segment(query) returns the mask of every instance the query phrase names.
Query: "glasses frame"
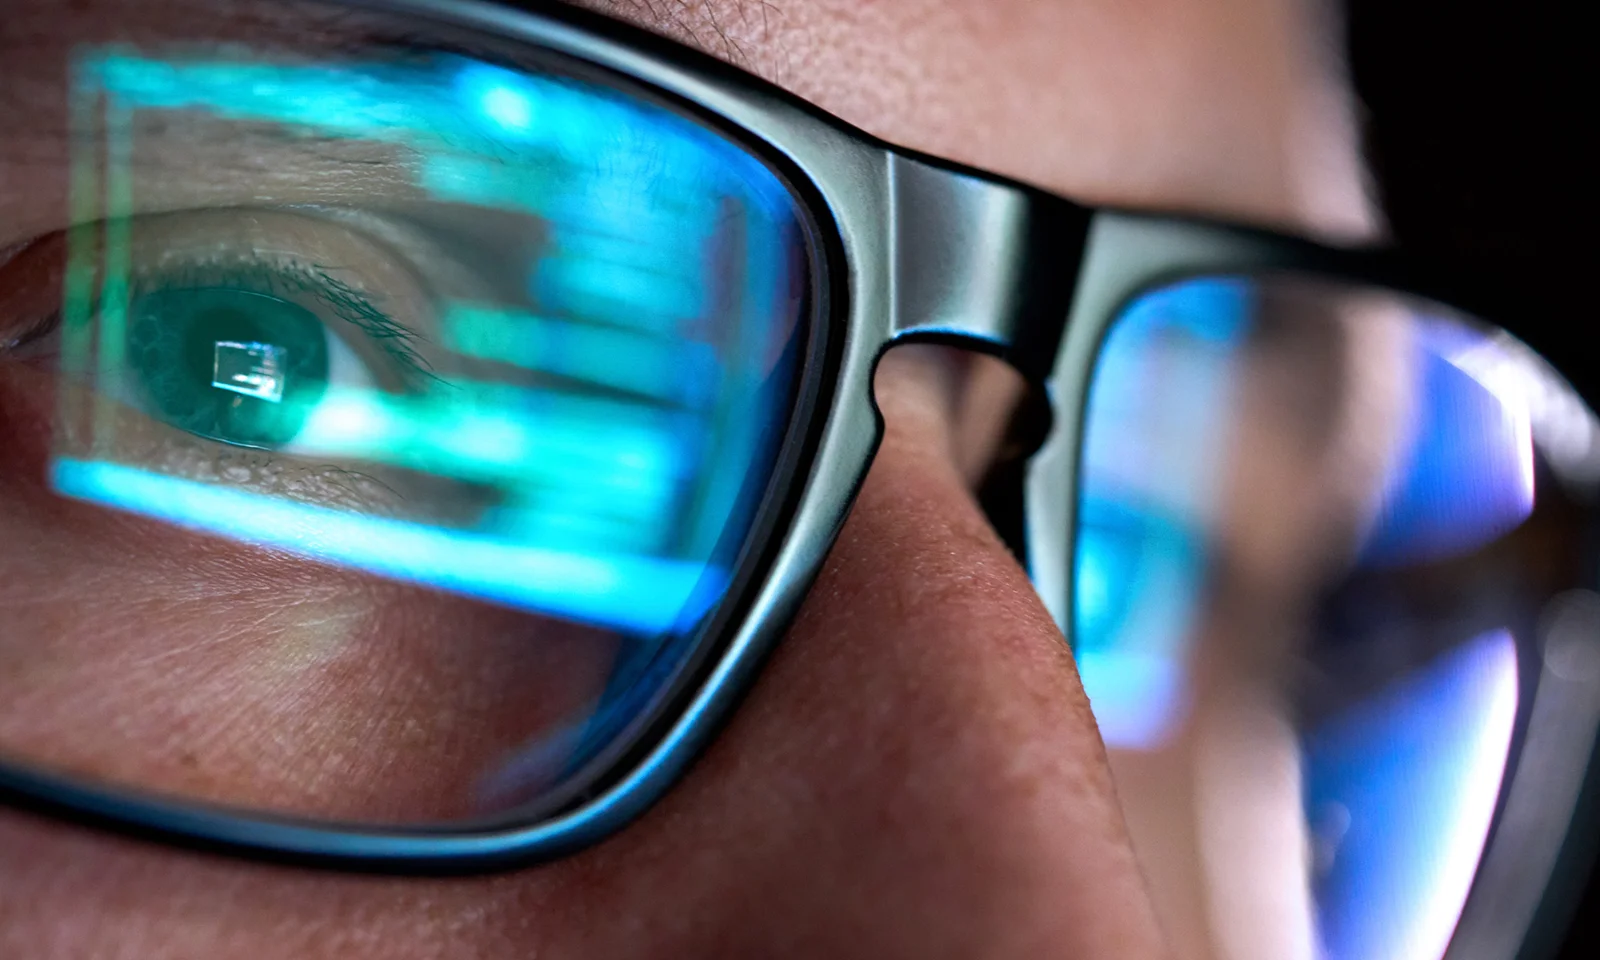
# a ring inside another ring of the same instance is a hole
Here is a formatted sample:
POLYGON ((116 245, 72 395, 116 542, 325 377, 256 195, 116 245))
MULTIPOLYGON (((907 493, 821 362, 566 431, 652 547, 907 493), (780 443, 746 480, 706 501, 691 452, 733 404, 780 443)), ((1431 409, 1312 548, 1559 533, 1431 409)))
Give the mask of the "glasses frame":
MULTIPOLYGON (((747 147, 786 180, 810 219, 813 286, 812 343, 798 375, 793 418, 733 585, 697 658, 614 755, 605 774, 562 810, 455 827, 370 827, 265 816, 97 786, 0 763, 0 802, 169 844, 297 865, 381 873, 460 874, 510 869, 557 858, 602 840, 639 816, 677 780, 725 721, 790 623, 841 527, 883 432, 872 392, 873 371, 885 349, 906 342, 945 343, 998 356, 1047 393, 1055 407, 1025 476, 1025 552, 1030 574, 1068 637, 1075 502, 1078 447, 1089 381, 1099 347, 1121 306, 1151 287, 1199 274, 1293 269, 1435 299, 1497 324, 1532 347, 1557 340, 1519 312, 1516 288, 1380 251, 1335 248, 1271 231, 1181 216, 1092 208, 998 176, 891 146, 736 68, 634 27, 562 6, 528 11, 469 0, 329 0, 559 55, 639 86, 747 147)), ((1547 665, 1527 700, 1481 864, 1448 958, 1510 958, 1534 931, 1562 930, 1596 849, 1596 830, 1571 819, 1580 802, 1600 795, 1591 760, 1600 719, 1600 670, 1578 678, 1553 675, 1547 665), (1539 769, 1539 784, 1520 775, 1531 759, 1539 769), (1556 722, 1564 734, 1529 737, 1556 722)), ((1581 384, 1582 357, 1560 356, 1556 371, 1581 384)))
MULTIPOLYGON (((1057 413, 1042 444, 1025 466, 1023 488, 1026 559, 1032 581, 1057 625, 1071 638, 1078 482, 1093 369, 1112 324, 1130 302, 1155 288, 1194 277, 1285 273, 1372 285, 1458 307, 1469 301, 1504 308, 1506 292, 1456 277, 1386 251, 1334 249, 1263 232, 1198 221, 1105 212, 1095 217, 1076 296, 1048 384, 1057 413)), ((1573 816, 1600 800, 1600 774, 1594 762, 1600 743, 1600 636, 1600 595, 1590 592, 1564 598, 1564 610, 1577 617, 1547 616, 1536 638, 1517 637, 1518 693, 1517 714, 1496 805, 1468 897, 1443 960, 1495 960, 1553 955, 1582 891, 1600 841, 1600 828, 1573 816)), ((1590 559, 1586 575, 1597 573, 1590 559)))

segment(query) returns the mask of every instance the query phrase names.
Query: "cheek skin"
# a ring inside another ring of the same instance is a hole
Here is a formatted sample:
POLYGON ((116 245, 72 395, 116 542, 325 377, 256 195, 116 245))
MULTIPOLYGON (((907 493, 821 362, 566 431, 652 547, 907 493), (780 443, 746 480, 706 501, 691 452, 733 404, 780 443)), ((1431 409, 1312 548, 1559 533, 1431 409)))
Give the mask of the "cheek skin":
POLYGON ((282 812, 383 822, 436 820, 485 812, 480 805, 511 802, 481 793, 491 773, 589 715, 614 663, 620 640, 606 631, 566 624, 186 533, 164 524, 57 497, 46 484, 55 378, 16 362, 0 362, 0 623, 8 640, 0 640, 0 752, 84 775, 202 799, 282 812))
POLYGON ((891 356, 878 382, 889 430, 851 519, 793 630, 732 722, 680 785, 639 822, 597 848, 555 864, 503 877, 457 881, 407 881, 315 875, 196 857, 15 817, 0 818, 0 848, 6 861, 34 867, 0 873, 0 954, 24 945, 33 957, 307 958, 813 956, 1158 957, 1162 951, 1123 831, 1098 738, 1064 646, 1020 571, 978 513, 951 463, 938 415, 938 373, 891 356))

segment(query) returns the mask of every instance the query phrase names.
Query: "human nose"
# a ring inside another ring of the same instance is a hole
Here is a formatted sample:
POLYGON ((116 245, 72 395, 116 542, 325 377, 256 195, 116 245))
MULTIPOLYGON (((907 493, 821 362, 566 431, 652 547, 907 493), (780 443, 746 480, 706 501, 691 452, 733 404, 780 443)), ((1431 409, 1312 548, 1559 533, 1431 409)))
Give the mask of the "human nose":
POLYGON ((673 884, 641 898, 641 908, 672 916, 690 898, 707 941, 688 936, 673 946, 679 955, 879 957, 895 956, 1110 957, 1128 960, 1162 955, 1159 934, 1126 838, 1100 741, 1068 649, 1020 569, 974 502, 956 452, 938 356, 890 351, 876 380, 886 433, 856 504, 795 625, 744 706, 677 792, 623 841, 598 851, 606 859, 638 844, 657 849, 645 862, 676 861, 673 884))
POLYGON ((936 348, 895 349, 881 364, 875 392, 885 420, 885 435, 852 512, 795 624, 742 706, 681 783, 637 823, 596 847, 552 864, 497 877, 447 881, 315 875, 207 858, 7 816, 0 823, 0 952, 15 944, 28 956, 134 956, 287 958, 562 957, 810 957, 1158 958, 1166 955, 1124 828, 1098 734, 1066 645, 1026 579, 970 494, 973 459, 961 417, 950 415, 951 354, 936 348), (110 917, 137 918, 132 931, 110 917))

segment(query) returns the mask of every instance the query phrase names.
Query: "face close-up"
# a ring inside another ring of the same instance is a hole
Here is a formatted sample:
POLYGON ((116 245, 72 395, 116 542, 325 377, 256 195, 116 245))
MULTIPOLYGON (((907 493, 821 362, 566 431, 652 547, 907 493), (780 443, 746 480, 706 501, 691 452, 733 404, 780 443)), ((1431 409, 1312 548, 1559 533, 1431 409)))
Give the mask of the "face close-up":
MULTIPOLYGON (((574 809, 597 794, 573 772, 619 764, 631 714, 669 645, 724 559, 764 524, 751 493, 792 467, 771 466, 805 352, 818 268, 794 238, 815 230, 770 172, 643 95, 617 94, 609 157, 526 161, 527 141, 480 147, 424 95, 361 129, 351 117, 447 69, 514 133, 530 123, 504 69, 515 44, 438 43, 373 10, 224 0, 25 0, 0 25, 0 763, 96 784, 287 818, 431 829, 574 809), (677 266, 578 274, 583 243, 629 244, 666 216, 745 279, 732 293, 677 266), (697 317, 670 340, 614 300, 641 282, 697 317), (555 185, 602 168, 580 211, 555 185), (616 369, 564 361, 580 334, 616 369), (533 342, 503 331, 569 305, 533 342), (741 324, 759 298, 775 319, 753 333, 741 324), (381 457, 350 423, 388 430, 381 457), (720 371, 715 387, 685 388, 697 367, 720 371), (575 233, 577 216, 623 226, 575 233), (543 273, 507 281, 529 257, 543 273), (175 370, 199 369, 204 396, 175 370), (733 409, 757 425, 729 433, 733 409)), ((1319 698, 1299 696, 1315 628, 1394 514, 1391 475, 1424 428, 1428 385, 1409 359, 1428 349, 1471 373, 1470 350, 1385 296, 1262 281, 1255 325, 1241 334, 1169 317, 1225 290, 1152 300, 1144 339, 1107 340, 1101 362, 1134 372, 1090 394, 1081 480, 1085 529, 1159 513, 1207 558, 1181 627, 1141 620, 1146 644, 1183 632, 1184 692, 1166 714, 1085 632, 1069 648, 1040 580, 979 504, 1016 412, 1043 392, 997 359, 931 339, 888 348, 870 381, 884 432, 837 537, 759 674, 680 779, 622 829, 484 876, 395 876, 258 862, 0 807, 0 957, 53 958, 1038 957, 1201 960, 1438 959, 1466 895, 1496 796, 1458 818, 1473 839, 1459 884, 1424 878, 1445 921, 1396 920, 1386 949, 1332 907, 1346 875, 1329 869, 1355 807, 1320 799, 1342 740, 1305 732, 1437 652, 1479 649, 1453 640, 1319 698), (1156 383, 1232 418, 1155 410, 1156 383), (1203 482, 1167 462, 1201 446, 1218 466, 1203 482)), ((1092 205, 1232 221, 1333 243, 1379 238, 1347 85, 1340 10, 1325 0, 664 0, 586 0, 576 22, 618 20, 752 74, 891 145, 1092 205)), ((1507 751, 1516 700, 1485 679, 1481 741, 1507 751)), ((541 109, 570 109, 597 74, 558 65, 541 109)), ((1416 598, 1455 569, 1434 553, 1395 595, 1416 598)), ((1538 568, 1519 583, 1543 599, 1567 573, 1538 568)), ((1522 416, 1527 484, 1541 421, 1522 416)))

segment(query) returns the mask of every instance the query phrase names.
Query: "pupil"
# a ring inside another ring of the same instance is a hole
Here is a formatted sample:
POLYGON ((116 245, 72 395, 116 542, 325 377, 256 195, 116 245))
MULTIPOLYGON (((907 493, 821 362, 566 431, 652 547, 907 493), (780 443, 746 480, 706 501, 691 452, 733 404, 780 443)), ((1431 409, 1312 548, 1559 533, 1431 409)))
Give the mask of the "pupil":
POLYGON ((179 429, 219 441, 246 446, 278 447, 293 439, 326 389, 328 370, 326 335, 323 323, 306 309, 275 297, 223 287, 158 291, 140 296, 131 304, 128 353, 136 385, 150 414, 179 429))

